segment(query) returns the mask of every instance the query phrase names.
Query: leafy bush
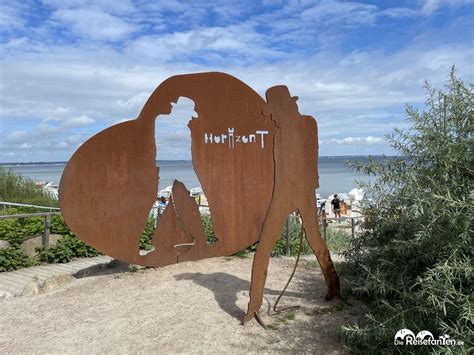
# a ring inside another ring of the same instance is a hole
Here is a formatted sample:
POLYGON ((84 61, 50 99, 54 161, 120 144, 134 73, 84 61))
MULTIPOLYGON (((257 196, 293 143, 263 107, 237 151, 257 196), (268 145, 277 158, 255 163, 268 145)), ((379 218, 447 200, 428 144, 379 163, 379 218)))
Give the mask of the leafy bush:
POLYGON ((53 215, 51 218, 51 224, 50 229, 51 233, 63 235, 70 234, 71 232, 69 228, 61 215, 53 215))
MULTIPOLYGON (((4 251, 0 251, 0 271, 8 271, 37 264, 38 261, 53 263, 57 262, 61 263, 68 262, 75 257, 90 257, 100 255, 96 250, 88 246, 74 236, 65 223, 62 216, 54 215, 51 219, 51 233, 60 234, 64 236, 56 244, 47 250, 43 248, 37 248, 38 258, 29 258, 21 248, 22 242, 28 237, 44 233, 44 217, 35 217, 23 218, 0 220, 0 239, 8 241, 12 247, 4 251)), ((14 214, 26 211, 17 209, 9 209, 2 212, 5 214, 14 214)))
MULTIPOLYGON (((327 241, 328 249, 332 252, 340 252, 348 248, 351 240, 351 235, 347 232, 343 230, 334 228, 327 228, 327 241)), ((293 218, 290 223, 289 227, 290 231, 290 255, 294 256, 298 254, 300 242, 301 225, 293 218)), ((272 251, 272 255, 277 256, 286 255, 286 225, 272 251)), ((301 253, 303 255, 314 253, 313 252, 308 243, 306 238, 303 238, 301 253)))
POLYGON ((370 185, 363 186, 372 200, 364 209, 367 218, 361 235, 357 238, 345 255, 348 261, 347 271, 352 272, 350 282, 354 294, 368 301, 369 311, 365 319, 358 324, 343 328, 344 341, 351 351, 357 353, 427 352, 442 353, 473 353, 473 343, 474 315, 472 309, 473 271, 472 264, 473 256, 474 174, 473 129, 474 125, 472 84, 468 86, 456 78, 453 72, 445 92, 431 89, 428 84, 427 112, 420 113, 413 107, 407 106, 409 131, 397 130, 388 137, 392 147, 400 153, 398 158, 386 158, 382 163, 372 160, 368 163, 354 165, 355 169, 378 176, 376 182, 370 185), (427 329, 436 337, 445 334, 456 340, 464 341, 464 346, 395 346, 393 341, 395 333, 404 327, 416 332, 427 329))
MULTIPOLYGON (((155 229, 155 221, 153 218, 149 218, 146 224, 143 232, 140 238, 140 249, 145 250, 150 250, 154 248, 151 241, 153 237, 155 229)), ((201 220, 204 226, 205 235, 206 235, 208 243, 214 243, 217 239, 212 228, 212 220, 209 214, 201 214, 201 220)))
POLYGON ((15 270, 19 268, 31 266, 36 264, 34 260, 29 257, 22 249, 13 247, 0 250, 0 272, 9 271, 15 270))
MULTIPOLYGON (((44 217, 33 217, 31 218, 24 218, 8 219, 0 220, 0 240, 4 240, 8 241, 11 245, 17 247, 23 242, 25 238, 38 234, 44 233, 44 217)), ((16 208, 12 208, 1 212, 5 215, 10 214, 16 214, 22 212, 16 208)))
POLYGON ((342 252, 346 250, 350 247, 352 238, 351 233, 345 230, 337 228, 327 228, 327 245, 330 252, 334 252, 338 253, 342 252))
POLYGON ((67 244, 60 239, 56 244, 48 249, 43 248, 45 247, 35 248, 38 253, 38 259, 43 262, 52 263, 65 263, 70 262, 73 257, 73 251, 69 248, 67 244))
POLYGON ((207 242, 211 244, 216 242, 217 240, 213 230, 212 221, 210 214, 202 214, 201 216, 201 220, 204 226, 204 230, 206 238, 207 238, 207 242))
POLYGON ((47 249, 42 248, 38 248, 37 250, 39 254, 38 256, 40 261, 51 263, 65 263, 71 261, 75 257, 92 257, 100 255, 95 249, 89 246, 80 240, 72 234, 68 234, 59 239, 55 245, 46 250, 47 249))
MULTIPOLYGON (((297 222, 296 218, 291 218, 289 223, 290 255, 297 255, 300 245, 300 241, 301 225, 297 222)), ((279 256, 286 255, 286 224, 280 236, 280 237, 274 247, 272 253, 275 256, 279 256)), ((303 238, 301 250, 301 254, 307 254, 312 252, 306 239, 307 238, 303 238)))
POLYGON ((0 201, 40 205, 57 207, 58 202, 44 190, 40 187, 36 186, 35 182, 31 179, 22 176, 0 166, 0 201))
POLYGON ((149 218, 146 223, 144 230, 141 236, 140 237, 140 249, 143 250, 149 250, 153 249, 153 244, 152 246, 151 240, 154 234, 155 228, 154 224, 155 222, 154 218, 149 218))

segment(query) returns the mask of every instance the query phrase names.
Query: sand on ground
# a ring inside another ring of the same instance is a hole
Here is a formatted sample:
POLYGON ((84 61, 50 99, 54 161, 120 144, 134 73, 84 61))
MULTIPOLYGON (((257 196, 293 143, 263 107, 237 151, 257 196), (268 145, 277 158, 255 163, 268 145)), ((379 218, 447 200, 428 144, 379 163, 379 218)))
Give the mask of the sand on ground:
POLYGON ((324 302, 326 287, 320 270, 314 261, 302 261, 291 284, 280 303, 282 307, 300 305, 299 309, 275 315, 268 315, 269 305, 273 305, 292 271, 294 260, 283 258, 271 258, 261 315, 269 330, 264 329, 254 320, 242 326, 241 321, 247 308, 250 275, 253 257, 249 256, 245 258, 231 257, 222 257, 178 264, 156 269, 143 269, 131 273, 128 268, 113 267, 100 271, 94 270, 67 284, 41 294, 11 298, 0 302, 0 353, 36 352, 85 353, 113 352, 124 353, 237 353, 260 352, 306 352, 322 354, 337 354, 345 352, 339 334, 341 326, 353 322, 361 313, 362 306, 351 299, 352 308, 337 300, 324 302))

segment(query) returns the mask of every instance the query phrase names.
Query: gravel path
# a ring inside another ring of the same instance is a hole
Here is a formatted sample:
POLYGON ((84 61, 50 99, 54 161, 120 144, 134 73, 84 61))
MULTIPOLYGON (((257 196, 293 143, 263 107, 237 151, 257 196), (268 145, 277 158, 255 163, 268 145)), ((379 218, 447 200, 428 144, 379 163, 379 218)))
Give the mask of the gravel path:
POLYGON ((281 302, 281 306, 300 305, 300 309, 271 317, 267 314, 268 302, 273 304, 292 271, 294 260, 275 258, 271 260, 266 287, 264 304, 261 310, 263 320, 270 329, 265 330, 254 320, 242 327, 240 323, 247 305, 252 258, 221 257, 194 262, 188 262, 157 269, 143 269, 136 272, 123 272, 129 269, 118 266, 83 274, 81 278, 33 296, 25 296, 6 299, 0 302, 0 353, 36 352, 85 353, 113 352, 126 353, 237 353, 260 352, 307 352, 325 354, 336 354, 344 352, 338 333, 340 326, 352 321, 362 313, 360 303, 350 307, 337 300, 328 303, 323 300, 326 288, 320 270, 311 259, 302 261, 288 290, 281 302))

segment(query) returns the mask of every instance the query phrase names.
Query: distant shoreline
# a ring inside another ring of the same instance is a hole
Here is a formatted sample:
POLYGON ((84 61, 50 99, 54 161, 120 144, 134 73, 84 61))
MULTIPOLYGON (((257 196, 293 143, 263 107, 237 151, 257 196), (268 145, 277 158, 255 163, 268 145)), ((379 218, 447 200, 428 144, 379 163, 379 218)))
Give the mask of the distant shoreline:
MULTIPOLYGON (((4 163, 0 162, 0 166, 6 166, 4 167, 15 166, 30 166, 53 165, 66 165, 69 161, 57 161, 47 162, 42 161, 38 162, 10 162, 4 163)), ((343 158, 353 159, 356 158, 366 158, 371 157, 378 158, 387 157, 389 158, 397 156, 383 155, 342 155, 338 156, 319 156, 319 158, 331 159, 336 158, 338 159, 343 158)), ((171 159, 169 160, 163 159, 159 160, 156 160, 156 162, 164 162, 168 163, 173 162, 184 162, 188 163, 193 161, 190 159, 171 159)))
MULTIPOLYGON (((320 187, 317 192, 324 196, 328 196, 333 193, 342 193, 347 192, 358 186, 357 181, 367 182, 371 178, 362 172, 355 171, 346 164, 347 161, 354 162, 358 161, 363 163, 368 162, 369 158, 365 155, 358 155, 356 156, 321 156, 318 162, 318 170, 320 187)), ((63 161, 57 161, 53 162, 34 162, 0 163, 0 168, 19 174, 38 182, 50 182, 59 183, 67 162, 63 161)), ((202 186, 196 174, 191 160, 160 160, 155 163, 160 169, 160 189, 172 185, 173 181, 177 179, 190 187, 195 187, 202 186)), ((376 161, 382 161, 384 156, 371 156, 376 161)))

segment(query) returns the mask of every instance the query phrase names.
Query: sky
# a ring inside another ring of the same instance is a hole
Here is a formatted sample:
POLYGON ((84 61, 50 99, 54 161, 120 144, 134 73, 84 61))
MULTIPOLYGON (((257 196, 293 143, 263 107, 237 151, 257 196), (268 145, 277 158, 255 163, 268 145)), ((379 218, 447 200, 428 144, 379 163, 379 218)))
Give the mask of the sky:
MULTIPOLYGON (((438 89, 446 84, 451 66, 455 66, 459 77, 466 82, 474 82, 474 0, 346 1, 324 0, 276 1, 267 0, 161 1, 137 0, 71 0, 15 1, 3 0, 0 4, 0 162, 66 161, 83 142, 105 128, 122 121, 136 118, 149 95, 164 79, 177 74, 211 71, 221 71, 232 74, 252 87, 263 97, 266 89, 279 84, 287 85, 292 95, 298 96, 299 113, 313 116, 318 120, 320 156, 383 154, 394 154, 384 136, 395 128, 407 128, 405 104, 409 103, 422 109, 426 98, 425 79, 438 89)), ((194 102, 181 97, 169 117, 160 116, 156 123, 157 159, 190 159, 190 135, 187 123, 193 113, 194 102)))

